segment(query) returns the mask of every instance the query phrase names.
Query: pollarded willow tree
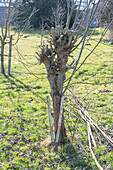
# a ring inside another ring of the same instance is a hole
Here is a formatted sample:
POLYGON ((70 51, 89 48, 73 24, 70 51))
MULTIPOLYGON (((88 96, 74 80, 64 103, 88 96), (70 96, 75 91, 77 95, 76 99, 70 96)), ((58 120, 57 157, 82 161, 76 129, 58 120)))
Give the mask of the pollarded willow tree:
MULTIPOLYGON (((67 21, 65 25, 61 25, 55 24, 54 28, 52 27, 50 32, 48 33, 51 34, 47 37, 47 42, 45 39, 41 41, 41 47, 40 45, 41 50, 39 54, 39 52, 37 52, 38 58, 41 64, 42 62, 45 66, 47 71, 47 76, 50 86, 51 91, 50 94, 52 98, 53 104, 53 116, 54 120, 55 136, 56 137, 58 126, 59 115, 60 113, 61 100, 69 86, 72 79, 74 75, 80 68, 84 63, 89 56, 91 55, 98 45, 104 36, 109 27, 111 23, 105 28, 102 35, 95 46, 91 48, 93 49, 84 57, 82 56, 82 54, 88 42, 95 31, 95 27, 89 37, 87 34, 93 23, 96 20, 97 16, 96 12, 99 4, 100 0, 98 2, 95 0, 89 0, 87 5, 83 8, 83 0, 80 0, 78 4, 77 2, 79 1, 73 0, 67 0, 67 21), (73 56, 73 51, 76 51, 80 50, 79 51, 77 56, 73 56), (73 13, 75 13, 73 24, 72 23, 70 24, 73 13), (69 77, 67 79, 67 73, 68 71, 72 71, 69 77), (82 58, 83 57, 82 64, 81 62, 80 64, 80 59, 82 58)), ((64 122, 64 116, 62 116, 61 130, 60 135, 59 142, 61 143, 65 143, 66 131, 65 125, 64 122)))

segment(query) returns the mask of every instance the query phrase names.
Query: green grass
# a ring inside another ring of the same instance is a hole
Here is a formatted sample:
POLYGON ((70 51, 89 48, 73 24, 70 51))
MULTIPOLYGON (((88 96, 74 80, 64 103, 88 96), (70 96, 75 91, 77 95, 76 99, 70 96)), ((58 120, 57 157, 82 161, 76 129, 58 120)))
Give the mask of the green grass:
MULTIPOLYGON (((5 58, 5 64, 6 74, 4 75, 0 74, 0 145, 0 170, 11 169, 29 169, 33 170, 37 169, 46 170, 59 169, 66 170, 70 169, 75 170, 86 168, 86 170, 97 169, 94 160, 90 157, 88 146, 86 125, 82 120, 78 120, 79 125, 79 129, 83 135, 79 134, 78 131, 75 131, 74 126, 68 117, 68 113, 65 111, 65 116, 67 132, 71 140, 74 132, 76 137, 71 144, 66 144, 65 146, 59 147, 59 152, 57 153, 51 151, 51 147, 47 148, 41 145, 42 141, 48 137, 49 133, 49 124, 46 100, 46 97, 50 91, 49 84, 46 78, 46 71, 43 65, 39 65, 37 60, 34 56, 40 41, 40 35, 32 32, 26 32, 25 36, 18 42, 18 48, 23 57, 20 63, 21 59, 14 47, 13 52, 11 74, 7 76, 7 58, 5 58), (87 152, 84 151, 81 145, 82 143, 87 152), (22 62, 27 65, 24 66, 22 62), (28 67, 28 70, 24 67, 28 67), (31 74, 35 72, 35 75, 31 74)), ((113 66, 113 44, 107 44, 103 42, 97 48, 93 54, 89 58, 80 70, 74 75, 73 80, 70 86, 86 108, 97 123, 102 125, 106 129, 106 133, 113 129, 113 66)), ((100 164, 104 167, 111 164, 110 169, 113 169, 113 153, 111 147, 104 140, 102 136, 102 145, 97 148, 95 152, 100 164)), ((90 41, 90 44, 84 52, 80 62, 82 62, 85 56, 96 43, 96 41, 90 41)), ((98 39, 98 29, 93 38, 98 39)), ((74 122, 76 121, 75 117, 71 115, 74 122)), ((75 50, 74 54, 76 57, 77 53, 75 50)), ((67 78, 70 74, 70 70, 67 75, 67 78)), ((73 105, 71 109, 74 113, 73 105)))

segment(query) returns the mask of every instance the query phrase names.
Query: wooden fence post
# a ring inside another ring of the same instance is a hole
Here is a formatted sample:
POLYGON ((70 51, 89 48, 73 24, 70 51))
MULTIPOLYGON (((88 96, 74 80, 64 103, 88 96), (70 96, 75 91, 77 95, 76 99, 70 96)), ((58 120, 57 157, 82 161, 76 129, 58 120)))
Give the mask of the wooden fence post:
POLYGON ((8 74, 10 74, 11 64, 11 60, 12 48, 12 35, 10 36, 9 49, 9 54, 8 67, 8 74))

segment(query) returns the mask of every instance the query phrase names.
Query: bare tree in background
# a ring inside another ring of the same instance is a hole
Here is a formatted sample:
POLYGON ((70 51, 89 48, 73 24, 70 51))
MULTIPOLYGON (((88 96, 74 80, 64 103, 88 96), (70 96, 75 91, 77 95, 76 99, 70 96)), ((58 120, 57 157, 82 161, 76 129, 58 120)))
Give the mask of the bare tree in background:
POLYGON ((6 42, 5 42, 8 35, 8 31, 9 21, 10 12, 11 6, 11 0, 9 2, 9 4, 8 11, 6 20, 5 25, 6 26, 2 26, 1 29, 1 33, 0 37, 1 43, 1 73, 5 74, 3 73, 5 73, 4 64, 4 49, 6 42))
MULTIPOLYGON (((104 27, 113 21, 113 1, 112 0, 108 0, 107 2, 104 0, 99 4, 99 9, 98 7, 99 12, 98 16, 98 20, 100 27, 104 28, 104 27), (100 7, 103 6, 103 9, 100 7), (104 6, 102 5, 105 4, 104 6)), ((113 41, 113 23, 112 23, 109 28, 108 40, 111 41, 113 41)))
MULTIPOLYGON (((40 47, 41 49, 41 53, 37 52, 40 62, 44 64, 46 68, 47 72, 47 77, 50 84, 51 93, 50 91, 53 103, 53 115, 54 121, 55 135, 56 137, 57 132, 59 116, 60 112, 61 99, 62 97, 65 93, 69 86, 72 79, 74 75, 81 67, 87 59, 93 52, 96 48, 104 36, 111 24, 107 25, 102 34, 101 37, 97 43, 88 54, 84 57, 82 55, 83 52, 86 46, 86 45, 95 31, 94 29, 89 37, 87 34, 91 26, 95 19, 95 15, 97 11, 100 1, 100 0, 98 2, 94 0, 89 0, 88 5, 84 8, 82 8, 82 0, 80 0, 79 4, 77 4, 77 1, 71 0, 67 0, 67 20, 65 26, 59 25, 57 25, 57 21, 54 28, 52 26, 50 33, 50 37, 48 37, 46 43, 45 40, 44 40, 40 47), (74 16, 74 21, 70 29, 70 23, 72 16, 74 10, 76 5, 78 5, 75 17, 74 16), (72 52, 76 50, 80 50, 77 56, 73 56, 72 52), (66 74, 68 71, 72 71, 70 77, 66 78, 66 74), (83 14, 79 23, 77 23, 77 21, 80 16, 82 12, 83 14), (81 65, 80 63, 80 59, 83 58, 81 65)), ((66 131, 64 121, 64 117, 63 115, 62 120, 60 136, 60 143, 65 143, 66 131)))
MULTIPOLYGON (((36 9, 34 8, 29 17, 28 16, 24 22, 23 23, 23 27, 18 31, 19 30, 15 30, 12 34, 10 30, 11 29, 12 23, 14 20, 15 17, 16 19, 18 15, 21 15, 21 13, 19 13, 18 8, 22 7, 23 6, 22 1, 16 0, 17 1, 10 0, 8 2, 7 0, 8 8, 5 24, 3 26, 2 24, 0 37, 1 45, 1 55, 0 53, 1 59, 1 73, 5 73, 4 63, 4 59, 5 53, 4 55, 5 45, 8 44, 9 44, 9 53, 8 58, 9 56, 8 63, 8 74, 10 74, 11 64, 12 47, 13 46, 17 44, 19 40, 22 36, 24 34, 22 34, 25 29, 29 29, 30 27, 30 26, 29 22, 31 18, 38 10, 34 10, 36 9), (16 39, 14 38, 15 36, 16 38, 16 39)), ((16 21, 15 22, 16 24, 16 21)))
POLYGON ((58 2, 56 2, 55 7, 52 7, 52 12, 51 21, 55 26, 60 25, 58 26, 64 25, 64 19, 66 15, 66 11, 62 4, 62 1, 58 0, 58 2))

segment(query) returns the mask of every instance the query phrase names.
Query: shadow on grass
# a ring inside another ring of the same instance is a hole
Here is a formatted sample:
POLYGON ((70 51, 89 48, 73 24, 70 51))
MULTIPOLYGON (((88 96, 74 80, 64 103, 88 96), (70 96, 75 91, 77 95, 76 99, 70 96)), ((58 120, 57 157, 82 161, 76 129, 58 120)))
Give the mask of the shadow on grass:
MULTIPOLYGON (((38 29, 28 29, 28 30, 26 30, 23 32, 23 34, 40 35, 41 37, 42 31, 38 29)), ((99 31, 96 29, 95 28, 91 28, 88 30, 88 32, 87 32, 87 36, 90 36, 92 33, 93 32, 93 35, 100 35, 99 31), (94 31, 94 29, 96 30, 94 31), (94 32, 93 32, 94 31, 94 32)), ((84 29, 80 31, 80 33, 79 34, 81 35, 84 32, 84 29)), ((48 35, 48 31, 44 31, 44 35, 48 35)), ((20 30, 16 30, 18 33, 20 30)), ((13 28, 12 31, 15 31, 13 28)))
MULTIPOLYGON (((46 102, 38 93, 34 92, 30 86, 28 85, 27 85, 18 79, 16 78, 11 74, 8 75, 4 74, 4 77, 8 79, 8 83, 9 81, 11 85, 15 85, 17 87, 17 91, 21 91, 19 90, 25 88, 27 92, 28 91, 31 91, 34 96, 35 94, 35 96, 40 98, 45 104, 46 102), (20 83, 22 85, 18 85, 16 82, 20 83)), ((35 89, 39 89, 42 87, 39 86, 37 86, 33 89, 37 90, 35 89)))
POLYGON ((10 82, 11 85, 17 85, 14 80, 13 81, 10 77, 10 75, 3 74, 4 77, 7 78, 8 82, 10 82))
MULTIPOLYGON (((43 34, 42 33, 42 30, 36 29, 27 29, 29 30, 24 30, 23 33, 24 34, 39 35, 43 34)), ((17 32, 20 32, 22 30, 16 29, 17 32)), ((44 34, 47 35, 47 32, 45 30, 44 34)), ((12 29, 12 31, 15 31, 15 29, 12 29)))
POLYGON ((104 43, 109 45, 113 45, 113 40, 104 39, 103 42, 104 43))
POLYGON ((93 28, 88 30, 88 32, 87 32, 87 36, 90 36, 93 33, 93 37, 94 35, 97 36, 97 35, 100 35, 99 31, 97 29, 95 29, 95 32, 93 28), (94 32, 93 31, 94 31, 94 32))
POLYGON ((8 79, 11 84, 18 85, 15 83, 15 81, 18 82, 24 86, 24 88, 26 88, 27 90, 30 90, 30 87, 28 85, 24 84, 23 82, 13 76, 12 74, 7 75, 5 74, 4 76, 8 79), (13 78, 12 80, 11 78, 13 78), (10 78, 11 77, 11 78, 10 78), (14 80, 13 80, 14 79, 14 80))
MULTIPOLYGON (((90 28, 87 33, 86 35, 89 36, 93 35, 94 37, 94 35, 97 36, 101 34, 99 32, 96 28, 94 31, 94 28, 90 28)), ((79 35, 81 35, 85 30, 84 29, 80 31, 79 35)))
MULTIPOLYGON (((57 161, 58 163, 58 165, 63 168, 65 169, 66 168, 70 168, 72 170, 81 170, 86 169, 84 170, 89 170, 94 169, 86 162, 88 162, 87 157, 83 152, 84 151, 79 150, 79 148, 77 144, 74 146, 71 142, 69 143, 64 144, 66 145, 61 146, 61 148, 60 152, 56 153, 55 154, 55 159, 53 156, 52 159, 51 167, 54 168, 54 164, 55 165, 57 161)), ((8 81, 9 83, 10 81, 11 86, 14 85, 18 88, 18 85, 19 87, 20 89, 23 88, 24 88, 28 91, 30 91, 35 95, 38 97, 39 97, 46 103, 43 98, 40 97, 37 93, 33 92, 29 85, 24 84, 23 82, 13 76, 12 74, 8 75, 4 74, 4 76, 8 81), (21 84, 21 86, 20 86, 17 83, 17 82, 21 84)), ((48 157, 50 152, 49 150, 48 157)))
POLYGON ((89 170, 93 169, 92 166, 88 165, 88 161, 86 156, 85 158, 85 154, 83 154, 83 151, 78 149, 78 148, 75 144, 75 146, 71 143, 67 143, 69 144, 65 144, 62 148, 62 152, 60 154, 60 161, 61 165, 64 164, 72 170, 81 170, 86 169, 84 170, 89 170))

